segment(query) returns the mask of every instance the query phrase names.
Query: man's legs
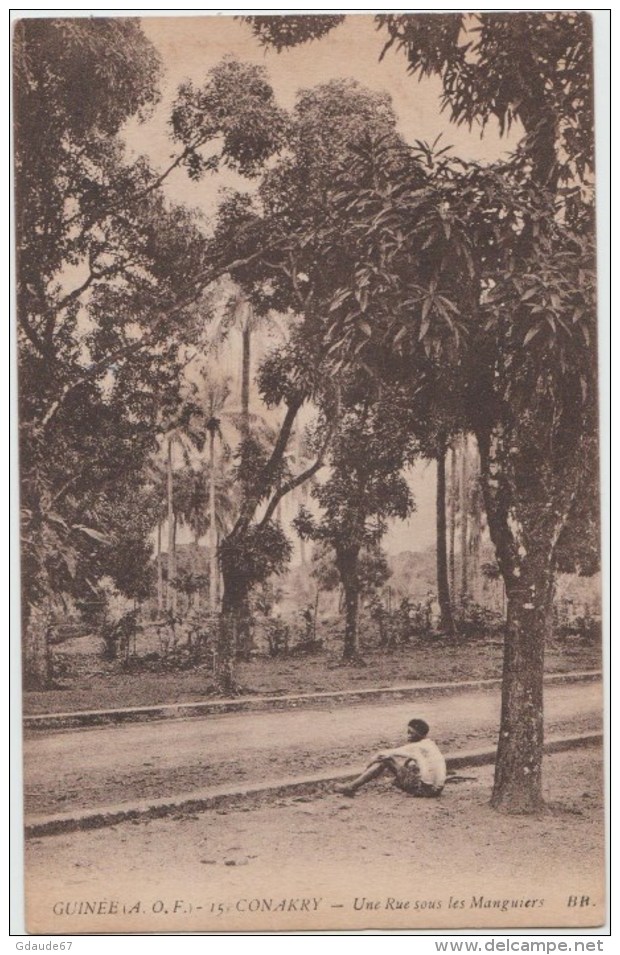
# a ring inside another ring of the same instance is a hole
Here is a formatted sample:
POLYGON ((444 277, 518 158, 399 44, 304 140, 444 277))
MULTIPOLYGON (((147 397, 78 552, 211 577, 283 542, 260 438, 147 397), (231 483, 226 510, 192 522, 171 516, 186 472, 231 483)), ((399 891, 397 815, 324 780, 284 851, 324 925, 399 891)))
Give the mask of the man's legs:
POLYGON ((336 784, 334 788, 336 791, 344 795, 352 795, 362 786, 381 775, 386 771, 395 774, 395 767, 392 760, 387 759, 373 761, 357 778, 346 784, 336 784))

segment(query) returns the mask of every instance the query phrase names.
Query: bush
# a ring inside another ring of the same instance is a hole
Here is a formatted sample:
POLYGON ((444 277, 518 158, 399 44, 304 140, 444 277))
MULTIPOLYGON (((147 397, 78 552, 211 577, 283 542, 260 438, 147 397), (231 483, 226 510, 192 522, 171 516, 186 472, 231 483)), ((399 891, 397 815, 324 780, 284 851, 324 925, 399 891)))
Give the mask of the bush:
POLYGON ((32 609, 28 623, 24 628, 22 652, 23 684, 25 690, 38 690, 51 688, 53 681, 53 666, 51 614, 46 613, 37 609, 32 609))
POLYGON ((557 628, 556 635, 561 638, 577 638, 588 644, 600 644, 602 637, 602 629, 600 616, 592 614, 587 609, 584 614, 575 617, 557 628))
POLYGON ((270 657, 276 657, 288 654, 291 634, 289 625, 279 618, 273 618, 265 621, 264 631, 268 643, 269 653, 270 657))
POLYGON ((453 616, 456 632, 462 637, 467 639, 471 638, 496 635, 503 632, 505 622, 503 616, 498 612, 475 602, 472 598, 465 597, 454 611, 453 616))
POLYGON ((126 662, 130 654, 131 642, 135 638, 137 630, 137 620, 138 612, 134 610, 129 610, 117 621, 106 621, 101 630, 101 634, 104 645, 103 658, 110 661, 117 659, 120 654, 126 662))

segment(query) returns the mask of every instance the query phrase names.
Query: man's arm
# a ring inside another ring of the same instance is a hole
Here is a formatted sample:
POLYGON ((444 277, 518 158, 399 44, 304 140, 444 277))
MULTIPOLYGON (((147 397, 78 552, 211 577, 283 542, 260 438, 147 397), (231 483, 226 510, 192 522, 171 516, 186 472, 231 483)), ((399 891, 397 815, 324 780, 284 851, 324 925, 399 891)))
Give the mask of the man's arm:
POLYGON ((406 744, 404 746, 388 750, 382 751, 374 758, 380 760, 389 759, 395 757, 401 757, 407 759, 416 759, 416 753, 411 744, 406 744))

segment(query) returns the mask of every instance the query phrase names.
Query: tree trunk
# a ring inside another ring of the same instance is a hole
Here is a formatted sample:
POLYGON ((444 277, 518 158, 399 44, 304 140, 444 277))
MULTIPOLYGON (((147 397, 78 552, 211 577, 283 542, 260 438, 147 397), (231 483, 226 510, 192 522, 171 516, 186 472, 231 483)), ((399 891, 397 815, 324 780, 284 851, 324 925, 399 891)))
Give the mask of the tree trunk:
POLYGON ((215 491, 215 432, 210 429, 209 434, 209 530, 208 539, 209 561, 209 609, 212 614, 216 613, 218 608, 217 589, 218 567, 217 544, 216 510, 215 491))
POLYGON ((545 640, 550 631, 554 576, 554 548, 563 518, 546 507, 547 494, 530 483, 527 504, 516 507, 512 503, 520 498, 515 484, 514 459, 517 439, 513 433, 505 436, 499 427, 493 435, 479 434, 478 441, 480 450, 482 487, 489 528, 506 591, 508 608, 504 651, 501 716, 492 805, 506 812, 521 813, 536 812, 543 804, 542 787, 543 735, 543 687, 545 640))
POLYGON ((174 514, 173 491, 172 446, 172 439, 168 439, 167 456, 167 490, 168 504, 167 527, 168 533, 167 556, 167 580, 166 603, 166 610, 172 610, 173 604, 173 596, 175 585, 174 537, 174 514))
POLYGON ((158 520, 157 529, 157 555, 156 559, 157 567, 157 607, 159 616, 163 611, 164 605, 163 582, 163 572, 162 551, 161 547, 162 543, 162 522, 158 520))
POLYGON ((315 599, 313 619, 313 642, 316 642, 317 628, 318 612, 319 606, 320 590, 318 586, 317 586, 315 599))
POLYGON ((455 563, 456 512, 457 494, 457 467, 455 442, 453 442, 450 453, 450 484, 449 507, 449 591, 451 596, 454 597, 456 590, 455 563))
POLYGON ((452 637, 454 633, 454 627, 451 609, 446 546, 446 481, 445 468, 446 452, 445 445, 441 445, 437 458, 436 505, 436 535, 437 539, 436 548, 438 598, 440 609, 440 623, 442 631, 452 637))
MULTIPOLYGON (((297 433, 296 446, 296 453, 299 470, 303 470, 306 458, 303 445, 303 430, 300 428, 297 433)), ((310 484, 310 482, 306 481, 297 488, 296 493, 298 497, 293 509, 298 510, 298 505, 300 502, 302 507, 307 507, 310 484)), ((305 537, 299 537, 301 567, 306 570, 308 562, 308 557, 305 537)))
POLYGON ((249 314, 242 330, 242 364, 241 387, 241 435, 243 439, 249 437, 250 427, 249 405, 250 389, 251 349, 251 314, 249 314))
MULTIPOLYGON (((221 603, 222 585, 222 579, 218 561, 217 563, 215 578, 215 593, 216 607, 220 607, 221 603)), ((216 530, 216 553, 219 553, 221 537, 219 530, 216 530)))
POLYGON ((219 615, 218 624, 215 659, 214 664, 214 674, 217 687, 220 692, 228 696, 235 695, 237 691, 237 686, 234 674, 234 648, 236 641, 236 635, 237 617, 232 613, 223 613, 219 615))
POLYGON ((345 626, 343 656, 345 660, 353 661, 359 658, 359 642, 358 623, 359 601, 359 592, 356 586, 350 583, 345 586, 345 626))
POLYGON ((239 575, 233 561, 228 558, 228 551, 225 551, 222 567, 223 581, 224 586, 221 612, 219 620, 216 654, 215 677, 218 688, 221 692, 232 695, 238 691, 234 673, 234 663, 237 649, 243 639, 248 598, 247 585, 239 575))
POLYGON ((466 433, 462 438, 461 451, 460 503, 460 516, 461 520, 460 535, 461 575, 460 591, 461 601, 468 596, 468 556, 467 552, 468 540, 468 497, 468 442, 466 433))
POLYGON ((359 646, 358 619, 359 605, 359 582, 358 573, 359 547, 351 546, 343 548, 337 548, 337 563, 344 594, 345 618, 345 625, 343 659, 349 661, 360 661, 359 646))
POLYGON ((480 472, 479 457, 476 446, 473 446, 470 461, 470 550, 468 570, 468 581, 470 594, 474 600, 480 600, 480 547, 482 531, 482 514, 480 484, 480 472))
POLYGON ((176 544, 177 530, 177 517, 175 513, 173 521, 172 546, 171 557, 171 565, 173 569, 173 579, 175 583, 172 594, 172 611, 175 617, 176 617, 178 609, 178 591, 176 586, 177 570, 176 544))
MULTIPOLYGON (((199 572, 200 564, 200 550, 199 543, 200 535, 196 530, 194 536, 194 545, 195 553, 194 560, 196 572, 197 574, 199 572)), ((194 594, 193 603, 195 611, 199 613, 201 606, 201 599, 200 584, 197 582, 194 594)))
POLYGON ((252 642, 252 633, 250 615, 249 594, 246 594, 243 600, 237 620, 236 641, 235 645, 236 651, 236 656, 240 659, 247 661, 251 660, 252 642))
POLYGON ((550 626, 553 588, 548 569, 536 560, 523 561, 520 568, 522 575, 518 583, 513 582, 508 593, 508 616, 504 650, 501 717, 493 793, 491 803, 494 807, 512 813, 528 813, 537 811, 543 806, 542 785, 542 770, 544 737, 543 692, 545 642, 550 626))

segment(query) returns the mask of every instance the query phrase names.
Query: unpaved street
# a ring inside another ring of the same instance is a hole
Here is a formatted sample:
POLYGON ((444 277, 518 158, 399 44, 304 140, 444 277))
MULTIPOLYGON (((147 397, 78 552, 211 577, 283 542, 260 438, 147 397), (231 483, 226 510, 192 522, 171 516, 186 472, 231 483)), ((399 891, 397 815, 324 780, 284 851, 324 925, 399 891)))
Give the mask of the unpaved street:
MULTIPOLYGON (((227 783, 260 783, 323 769, 362 764, 376 749, 402 741, 406 722, 415 714, 429 720, 432 734, 445 751, 453 752, 480 744, 495 744, 499 718, 499 690, 459 693, 430 700, 335 706, 329 709, 230 714, 214 717, 34 734, 24 741, 26 813, 64 811, 127 802, 140 798, 166 796, 227 783)), ((602 686, 599 682, 547 687, 545 702, 547 734, 600 730, 602 707, 602 686)))
POLYGON ((551 807, 540 816, 501 816, 489 807, 492 766, 471 770, 476 780, 449 785, 440 800, 413 800, 386 783, 374 783, 352 800, 333 794, 264 800, 257 806, 122 823, 114 827, 26 841, 27 892, 30 930, 50 932, 235 930, 315 928, 447 927, 600 924, 604 921, 603 888, 603 826, 600 752, 588 748, 545 758, 545 791, 551 807), (569 896, 588 897, 587 905, 569 906, 569 896))

